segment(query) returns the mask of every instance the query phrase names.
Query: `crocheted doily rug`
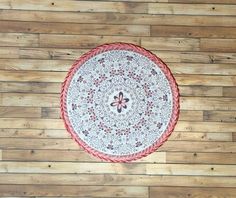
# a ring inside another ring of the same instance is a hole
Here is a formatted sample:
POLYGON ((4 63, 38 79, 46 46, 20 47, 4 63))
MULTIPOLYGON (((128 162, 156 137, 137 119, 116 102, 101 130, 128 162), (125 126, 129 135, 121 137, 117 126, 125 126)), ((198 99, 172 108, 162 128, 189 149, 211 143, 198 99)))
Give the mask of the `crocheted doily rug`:
POLYGON ((153 54, 145 49, 135 45, 124 43, 113 43, 100 46, 88 52, 75 62, 69 72, 62 86, 61 99, 61 112, 66 128, 73 138, 76 141, 88 152, 104 160, 115 162, 126 162, 143 157, 153 152, 166 141, 173 130, 178 118, 179 112, 179 92, 174 78, 167 66, 157 57, 153 54))

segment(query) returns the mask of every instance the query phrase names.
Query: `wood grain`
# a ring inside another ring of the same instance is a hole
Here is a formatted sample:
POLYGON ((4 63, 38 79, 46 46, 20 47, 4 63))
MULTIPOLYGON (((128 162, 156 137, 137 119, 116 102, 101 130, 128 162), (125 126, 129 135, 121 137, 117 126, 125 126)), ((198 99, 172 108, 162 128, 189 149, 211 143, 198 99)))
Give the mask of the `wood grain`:
MULTIPOLYGON (((78 178, 78 174, 22 174, 18 173, 16 178, 14 174, 7 173, 9 174, 1 174, 1 178, 4 178, 0 182, 3 183, 2 189, 6 188, 6 184, 20 184, 20 186, 27 184, 26 186, 29 186, 33 184, 47 185, 47 188, 52 183, 55 185, 75 185, 74 184, 78 185, 94 186, 98 184, 108 186, 135 186, 139 187, 156 186, 165 186, 190 187, 230 187, 235 188, 236 184, 235 177, 213 176, 215 177, 203 176, 161 176, 135 175, 131 175, 97 174, 93 175, 89 174, 80 174, 78 178)), ((12 190, 13 185, 10 185, 12 190)))
POLYGON ((139 3, 119 2, 105 2, 83 1, 77 1, 69 0, 54 2, 49 1, 51 0, 41 0, 41 2, 36 2, 32 0, 23 0, 20 2, 12 0, 3 0, 0 5, 0 9, 8 9, 29 10, 40 10, 61 11, 88 12, 116 12, 127 13, 125 12, 132 13, 143 13, 147 12, 147 4, 143 3, 139 3))
POLYGON ((31 129, 25 128, 27 129, 22 129, 4 128, 6 129, 1 129, 1 132, 0 137, 25 138, 62 138, 62 139, 66 138, 70 138, 69 132, 68 134, 65 130, 51 129, 31 129))
MULTIPOLYGON (((5 161, 44 161, 51 162, 49 161, 76 162, 101 162, 101 160, 92 156, 87 154, 85 151, 81 150, 59 150, 61 151, 55 150, 34 150, 36 149, 28 150, 15 150, 12 149, 8 150, 3 150, 2 153, 2 159, 5 161)), ((166 152, 155 152, 146 157, 138 160, 133 163, 165 163, 166 161, 166 152)))
POLYGON ((203 113, 203 117, 205 121, 210 121, 227 122, 235 122, 236 120, 236 111, 204 111, 203 113))
POLYGON ((33 34, 15 33, 0 33, 0 37, 1 41, 0 46, 20 46, 31 47, 35 47, 39 46, 39 38, 38 34, 33 34))
POLYGON ((156 37, 145 37, 141 39, 141 45, 145 48, 151 49, 152 50, 156 50, 160 49, 164 50, 183 51, 198 51, 199 49, 199 41, 198 39, 188 38, 170 38, 160 37, 162 38, 156 37))
POLYGON ((149 26, 145 25, 115 25, 93 24, 94 25, 86 24, 64 23, 63 25, 59 23, 37 22, 18 22, 0 21, 0 24, 1 28, 0 32, 10 32, 14 33, 18 32, 29 33, 39 33, 62 34, 80 34, 101 35, 99 34, 106 35, 122 35, 143 36, 149 36, 150 34, 150 30, 149 26), (93 30, 96 29, 96 31, 93 30))
POLYGON ((205 38, 203 37, 210 38, 236 38, 236 28, 234 27, 213 27, 185 26, 151 26, 151 36, 171 37, 184 37, 189 38, 187 37, 194 38, 205 38), (228 34, 225 34, 225 32, 228 32, 228 34))
POLYGON ((0 190, 2 195, 5 196, 13 195, 14 196, 61 196, 62 194, 65 196, 75 196, 79 194, 81 196, 105 197, 107 197, 107 193, 114 195, 116 196, 114 197, 128 197, 132 196, 137 197, 147 197, 148 195, 148 188, 146 187, 130 187, 124 186, 126 187, 119 186, 113 187, 115 186, 77 186, 75 187, 74 185, 68 186, 63 186, 59 185, 55 186, 41 185, 0 185, 0 190))
POLYGON ((233 188, 183 188, 179 187, 175 188, 165 187, 151 187, 150 190, 150 197, 153 198, 157 197, 157 194, 159 198, 168 198, 172 197, 181 198, 187 198, 200 197, 205 198, 214 196, 216 198, 224 198, 222 197, 232 198, 236 196, 236 190, 233 188))
POLYGON ((202 51, 209 51, 226 52, 236 52, 236 39, 217 39, 201 38, 200 41, 200 47, 202 51))
POLYGON ((128 24, 151 25, 167 25, 174 26, 178 25, 189 26, 211 26, 236 27, 236 21, 234 16, 216 16, 204 15, 206 16, 196 15, 193 16, 189 15, 160 15, 147 14, 117 13, 111 12, 106 13, 96 12, 87 13, 71 12, 63 12, 63 14, 60 12, 43 11, 33 10, 34 11, 26 10, 1 10, 0 15, 0 20, 25 21, 50 22, 56 22, 63 23, 65 22, 72 23, 107 24, 128 24))
POLYGON ((189 15, 235 15, 236 11, 236 6, 234 5, 218 5, 204 4, 206 5, 198 4, 176 4, 168 3, 170 4, 162 3, 149 3, 148 6, 148 13, 151 14, 172 14, 176 15, 180 14, 189 15))
POLYGON ((95 47, 104 43, 117 42, 126 42, 135 44, 139 44, 140 42, 138 37, 131 37, 125 36, 127 37, 117 36, 103 36, 83 35, 65 35, 53 34, 55 35, 47 34, 40 34, 39 37, 39 46, 42 47, 49 47, 68 48, 91 48, 95 47))
MULTIPOLYGON (((27 82, 27 79, 26 82, 2 82, 0 85, 0 92, 11 93, 17 92, 20 93, 59 93, 60 91, 60 85, 62 85, 58 82, 59 83, 42 82, 27 82)), ((37 79, 42 80, 38 78, 33 78, 36 80, 37 79)), ((30 80, 32 81, 32 79, 28 79, 30 80)), ((59 74, 58 72, 57 74, 59 74)), ((56 74, 55 76, 57 76, 56 74)), ((9 72, 8 73, 9 75, 9 72)))
POLYGON ((20 71, 24 70, 45 71, 66 71, 70 68, 73 63, 73 61, 63 60, 49 60, 25 59, 0 59, 0 69, 3 70, 11 70, 20 71))
POLYGON ((33 172, 36 173, 48 173, 52 174, 57 173, 68 174, 72 173, 79 174, 103 174, 131 174, 129 175, 138 174, 161 175, 199 175, 206 176, 210 175, 219 176, 236 176, 236 165, 201 165, 197 164, 193 165, 181 164, 159 164, 155 165, 151 164, 123 164, 118 163, 114 164, 110 163, 91 163, 63 162, 0 162, 0 173, 29 173, 33 172))
POLYGON ((223 96, 230 97, 236 97, 236 88, 234 87, 224 87, 223 90, 223 96))
MULTIPOLYGON (((194 164, 198 163, 205 164, 235 164, 236 162, 236 154, 234 153, 206 153, 196 152, 192 153, 186 152, 168 152, 166 156, 166 162, 169 163, 185 163, 194 164)), ((3 150, 3 154, 4 156, 4 152, 3 150)))
POLYGON ((84 1, 66 0, 62 1, 44 0, 39 1, 29 0, 0 0, 0 148, 0 197, 54 198, 58 197, 105 198, 123 197, 128 198, 197 198, 236 198, 236 66, 236 0, 142 0, 84 1), (60 115, 60 98, 61 84, 74 61, 89 50, 98 45, 117 41, 138 44, 153 52, 167 64, 176 79, 180 92, 180 117, 175 129, 167 141, 154 153, 132 163, 107 163, 87 153, 72 140, 64 125, 60 115))
POLYGON ((23 117, 36 118, 40 118, 41 116, 41 109, 39 108, 23 107, 17 107, 7 106, 5 107, 0 107, 0 116, 4 118, 5 117, 23 117))
POLYGON ((236 68, 234 64, 205 64, 187 63, 169 63, 168 65, 173 72, 173 73, 178 74, 198 74, 215 75, 236 75, 236 68))

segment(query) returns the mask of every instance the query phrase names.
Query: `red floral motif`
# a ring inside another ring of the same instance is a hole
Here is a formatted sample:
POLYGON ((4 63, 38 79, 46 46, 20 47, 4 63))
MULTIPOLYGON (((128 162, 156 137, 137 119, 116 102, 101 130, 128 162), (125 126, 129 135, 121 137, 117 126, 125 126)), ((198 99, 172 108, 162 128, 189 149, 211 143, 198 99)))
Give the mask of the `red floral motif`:
POLYGON ((127 103, 129 100, 128 98, 124 98, 123 95, 122 91, 121 93, 120 91, 118 97, 116 96, 114 96, 114 100, 116 100, 110 104, 111 106, 116 107, 117 107, 118 114, 119 113, 121 113, 123 107, 124 108, 126 109, 127 107, 127 103))
POLYGON ((141 76, 136 74, 132 71, 129 71, 128 73, 128 77, 133 78, 135 81, 140 82, 141 82, 142 78, 141 76))
POLYGON ((153 111, 154 103, 152 101, 148 101, 147 104, 147 108, 145 112, 145 115, 150 116, 152 115, 153 111))
POLYGON ((100 122, 98 125, 98 127, 106 133, 111 133, 112 130, 111 127, 107 127, 104 123, 100 122))
POLYGON ((116 129, 116 135, 120 135, 118 136, 124 135, 128 135, 130 132, 130 128, 126 129, 116 129))
POLYGON ((87 97, 86 98, 88 103, 92 104, 94 100, 93 98, 95 93, 95 90, 94 89, 90 89, 87 94, 87 97))
POLYGON ((142 86, 145 92, 148 97, 151 97, 153 93, 152 92, 149 87, 147 83, 144 83, 142 86))
POLYGON ((97 87, 105 80, 108 78, 104 75, 106 74, 101 74, 98 78, 94 80, 94 85, 97 87))
POLYGON ((95 121, 96 121, 97 118, 95 112, 93 108, 88 108, 88 111, 90 115, 90 120, 95 121))

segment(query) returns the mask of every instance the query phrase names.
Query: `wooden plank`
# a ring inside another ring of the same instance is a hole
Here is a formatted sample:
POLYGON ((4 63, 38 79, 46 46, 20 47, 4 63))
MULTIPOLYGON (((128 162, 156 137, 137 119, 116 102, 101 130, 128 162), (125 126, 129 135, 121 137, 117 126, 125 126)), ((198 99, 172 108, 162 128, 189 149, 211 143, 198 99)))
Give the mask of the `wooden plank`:
POLYGON ((8 92, 29 93, 60 93, 61 87, 61 83, 57 83, 41 82, 1 82, 0 87, 0 92, 8 92))
MULTIPOLYGON (((105 175, 100 175, 80 174, 79 176, 76 174, 16 174, 18 175, 7 173, 9 174, 1 174, 1 178, 0 183, 4 184, 41 184, 48 185, 46 184, 63 185, 86 185, 86 187, 99 184, 102 185, 108 185, 137 186, 177 186, 184 187, 182 186, 197 187, 236 187, 235 177, 226 177, 222 176, 218 177, 200 176, 159 176, 137 175, 111 175, 113 174, 105 175)), ((11 185, 11 189, 14 189, 13 185, 11 185)))
POLYGON ((182 110, 180 111, 179 120, 190 121, 203 121, 203 111, 188 111, 182 110))
POLYGON ((69 0, 54 2, 49 1, 51 0, 43 0, 40 2, 36 2, 32 0, 21 0, 21 2, 19 2, 12 0, 3 0, 0 5, 0 9, 10 9, 27 10, 31 10, 60 11, 89 12, 116 12, 127 13, 125 12, 132 13, 143 13, 147 12, 147 4, 143 3, 121 2, 108 2, 102 1, 104 2, 84 1, 75 1, 69 0))
POLYGON ((191 52, 163 51, 159 50, 157 51, 153 51, 153 53, 154 53, 164 61, 168 63, 174 62, 176 63, 180 62, 185 63, 223 63, 223 64, 230 63, 236 63, 236 54, 234 53, 229 53, 205 52, 191 52))
POLYGON ((218 133, 225 132, 235 132, 236 123, 232 123, 214 122, 200 122, 194 121, 196 122, 184 121, 178 121, 178 122, 175 128, 175 131, 198 132, 214 132, 218 133))
POLYGON ((210 121, 227 122, 235 122, 236 120, 236 111, 203 111, 203 115, 204 121, 210 121))
POLYGON ((229 15, 234 16, 236 12, 236 6, 234 5, 223 5, 217 4, 219 5, 209 4, 181 4, 167 3, 169 4, 163 3, 149 3, 148 6, 148 13, 151 14, 167 14, 182 15, 180 14, 189 15, 229 15))
POLYGON ((129 186, 131 187, 123 186, 75 186, 74 184, 70 186, 52 185, 0 185, 0 195, 3 196, 51 196, 56 196, 61 197, 62 193, 65 196, 81 196, 104 197, 108 197, 109 195, 113 195, 116 197, 128 197, 132 196, 137 197, 148 197, 148 188, 146 187, 139 187, 129 186))
POLYGON ((0 47, 0 57, 3 58, 19 58, 19 49, 14 47, 0 47))
POLYGON ((223 96, 222 91, 222 87, 218 87, 204 86, 179 86, 180 94, 182 96, 223 96))
MULTIPOLYGON (((88 51, 90 50, 88 49, 67 49, 49 48, 29 48, 23 47, 19 49, 19 57, 23 59, 62 59, 73 60, 73 61, 77 59, 82 55, 88 51)), ((234 58, 232 57, 233 58, 229 60, 231 60, 234 58)), ((230 54, 229 56, 231 57, 230 54)))
POLYGON ((0 128, 0 137, 18 138, 70 138, 71 136, 64 130, 56 130, 38 129, 6 129, 2 128, 1 130, 0 128))
POLYGON ((233 136, 233 141, 236 142, 236 133, 234 131, 233 136))
POLYGON ((157 197, 158 194, 158 198, 168 198, 172 197, 191 198, 198 197, 205 198, 209 197, 220 198, 222 197, 233 198, 236 196, 236 189, 234 188, 203 188, 175 187, 151 187, 150 190, 150 198, 154 198, 157 197))
POLYGON ((201 51, 205 51, 222 52, 236 52, 236 39, 217 39, 201 38, 200 41, 200 47, 201 51))
MULTIPOLYGON (((204 153, 196 152, 192 153, 182 152, 167 152, 166 155, 166 163, 180 163, 197 164, 201 163, 202 164, 236 164, 236 154, 234 153, 204 153)), ((3 161, 4 159, 4 152, 6 151, 3 151, 3 161)))
MULTIPOLYGON (((57 173, 64 174, 62 173, 89 174, 125 174, 145 174, 146 172, 146 168, 147 168, 145 164, 139 164, 109 163, 92 163, 64 162, 0 162, 0 173, 48 173, 52 174, 57 173)), ((230 169, 234 170, 233 165, 229 165, 229 169, 230 169)))
MULTIPOLYGON (((37 139, 15 138, 0 138, 0 149, 49 149, 66 150, 70 149, 71 150, 81 150, 79 146, 78 146, 76 142, 70 139, 55 139, 57 138, 49 139, 37 139)), ((212 152, 227 153, 236 152, 236 146, 234 142, 207 142, 201 141, 203 142, 189 141, 178 141, 176 144, 176 141, 167 141, 163 146, 159 148, 159 151, 165 152, 169 151, 182 152, 212 152)))
MULTIPOLYGON (((94 161, 99 162, 101 161, 97 158, 93 157, 92 155, 88 155, 88 153, 84 151, 80 151, 76 150, 77 151, 69 150, 71 151, 63 150, 59 150, 61 151, 55 150, 37 150, 34 149, 30 150, 3 150, 2 153, 2 159, 5 161, 49 161, 47 162, 54 161, 62 161, 67 162, 65 161, 75 162, 79 162, 77 161, 84 162, 90 162, 94 161)), ((166 155, 157 155, 157 157, 161 157, 160 158, 159 162, 164 162, 165 156, 166 155)))
POLYGON ((16 71, 23 70, 28 70, 54 71, 68 71, 74 61, 66 60, 41 60, 33 59, 35 60, 29 59, 0 59, 0 69, 5 70, 12 70, 16 71))
POLYGON ((221 76, 201 75, 186 75, 176 74, 175 77, 179 85, 185 85, 202 86, 236 86, 236 76, 221 76))
POLYGON ((181 108, 184 110, 236 110, 236 99, 234 98, 226 98, 212 97, 207 99, 203 97, 182 97, 180 100, 181 108))
POLYGON ((105 43, 116 42, 114 41, 121 42, 126 42, 135 44, 139 44, 140 40, 138 37, 118 36, 104 36, 84 35, 65 35, 53 34, 55 35, 47 34, 40 34, 40 38, 39 36, 40 42, 40 47, 49 47, 68 48, 92 48, 105 43))
POLYGON ((236 86, 234 87, 224 87, 223 90, 223 96, 228 97, 236 97, 236 86))
POLYGON ((50 119, 54 118, 58 118, 57 119, 61 117, 60 114, 61 114, 60 112, 60 108, 55 108, 43 107, 42 110, 42 118, 52 118, 50 119))
POLYGON ((209 27, 191 26, 151 26, 151 36, 171 37, 199 38, 236 38, 236 28, 234 27, 209 27), (227 34, 225 33, 226 31, 227 33, 227 34))
POLYGON ((2 93, 0 94, 1 98, 1 105, 4 106, 20 106, 39 107, 59 107, 60 105, 60 96, 57 94, 44 94, 18 93, 2 93))
MULTIPOLYGON (((55 150, 37 150, 34 149, 30 150, 3 150, 2 153, 2 159, 5 161, 54 161, 52 162, 58 161, 62 161, 79 162, 77 161, 84 162, 101 162, 101 160, 92 156, 93 155, 88 155, 88 153, 84 151, 74 150, 59 150, 61 151, 55 150)), ((155 152, 151 154, 134 162, 135 163, 165 163, 166 161, 166 153, 164 152, 155 152)))
POLYGON ((180 141, 232 141, 232 133, 210 133, 192 132, 175 132, 173 133, 172 133, 169 139, 169 140, 180 141))
POLYGON ((141 43, 142 47, 146 48, 150 50, 165 50, 182 51, 198 51, 199 49, 199 41, 198 39, 190 38, 174 38, 156 37, 144 37, 142 38, 141 39, 141 43))
POLYGON ((150 29, 148 25, 113 25, 97 24, 93 24, 91 27, 91 24, 83 24, 67 23, 33 22, 22 22, 0 21, 1 30, 0 31, 0 32, 17 33, 15 32, 28 33, 38 33, 61 34, 77 34, 84 35, 82 34, 97 35, 121 35, 142 36, 149 36, 150 34, 150 29))
POLYGON ((79 146, 78 146, 76 142, 70 139, 37 139, 17 138, 0 138, 0 149, 44 149, 50 149, 67 150, 71 149, 76 150, 81 150, 79 146))
POLYGON ((216 75, 236 75, 236 69, 235 64, 208 64, 190 63, 169 63, 168 66, 174 74, 199 74, 216 75))
POLYGON ((8 81, 27 82, 49 82, 47 83, 54 82, 63 82, 64 79, 67 73, 68 72, 52 72, 34 71, 13 71, 15 72, 9 71, 5 71, 1 70, 0 73, 0 79, 3 81, 8 81))
POLYGON ((39 38, 37 34, 32 34, 14 33, 0 33, 0 39, 1 41, 0 46, 20 46, 33 47, 37 47, 39 44, 39 38))
POLYGON ((147 174, 162 175, 189 175, 216 176, 235 176, 236 170, 235 171, 236 167, 235 165, 208 165, 194 164, 188 165, 190 164, 147 164, 146 167, 146 172, 147 174))
POLYGON ((62 120, 60 119, 47 119, 31 118, 33 119, 25 118, 0 118, 0 126, 3 128, 15 128, 34 129, 64 129, 64 124, 62 120))
POLYGON ((41 116, 41 110, 40 108, 24 107, 13 107, 9 106, 3 107, 0 106, 0 117, 5 118, 10 117, 14 118, 18 117, 20 118, 24 117, 29 118, 40 118, 41 116))
POLYGON ((128 24, 151 25, 172 25, 195 26, 204 26, 208 27, 211 26, 236 27, 236 21, 235 17, 231 16, 201 16, 193 15, 195 16, 187 15, 162 15, 140 14, 134 14, 106 13, 92 13, 66 12, 60 13, 62 12, 39 11, 35 10, 31 11, 27 10, 1 10, 0 15, 0 20, 25 21, 52 22, 56 22, 77 23, 110 24, 128 24))
POLYGON ((222 4, 234 4, 236 3, 235 0, 168 0, 168 2, 177 3, 198 3, 207 4, 211 3, 222 4))
POLYGON ((159 148, 159 151, 173 151, 177 152, 181 151, 196 152, 221 152, 226 153, 224 152, 231 153, 236 151, 236 146, 234 142, 197 142, 183 141, 179 141, 177 145, 175 141, 167 141, 163 146, 159 148))
POLYGON ((114 0, 112 1, 125 2, 163 2, 167 3, 169 1, 167 0, 114 0))
POLYGON ((94 163, 62 162, 0 162, 0 172, 3 173, 48 173, 53 174, 58 173, 63 174, 74 174, 72 173, 81 174, 131 174, 129 175, 136 174, 161 175, 197 175, 208 176, 212 175, 217 176, 235 176, 236 172, 236 165, 209 165, 194 164, 189 165, 187 164, 141 164, 107 163, 94 163))

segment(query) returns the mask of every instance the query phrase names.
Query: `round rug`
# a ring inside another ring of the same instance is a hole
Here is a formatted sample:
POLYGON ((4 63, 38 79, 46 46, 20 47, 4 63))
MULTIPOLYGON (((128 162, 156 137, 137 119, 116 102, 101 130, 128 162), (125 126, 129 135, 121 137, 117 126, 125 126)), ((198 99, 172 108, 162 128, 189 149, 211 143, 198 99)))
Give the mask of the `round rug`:
POLYGON ((61 97, 61 112, 66 128, 74 140, 88 152, 104 160, 114 162, 126 162, 138 159, 147 155, 153 152, 167 140, 177 122, 179 114, 179 91, 175 80, 169 69, 163 61, 155 55, 141 47, 132 44, 124 43, 113 43, 99 46, 85 54, 76 61, 70 69, 62 86, 61 97))

